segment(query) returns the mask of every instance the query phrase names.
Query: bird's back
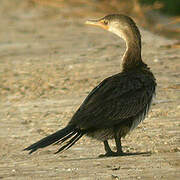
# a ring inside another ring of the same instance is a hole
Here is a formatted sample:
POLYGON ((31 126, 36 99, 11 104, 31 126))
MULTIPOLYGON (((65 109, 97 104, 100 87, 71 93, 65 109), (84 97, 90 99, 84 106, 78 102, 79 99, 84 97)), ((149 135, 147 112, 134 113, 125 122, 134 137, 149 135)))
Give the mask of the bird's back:
POLYGON ((89 131, 95 131, 101 129, 106 129, 110 128, 127 123, 129 120, 132 121, 130 129, 133 129, 138 123, 137 121, 141 122, 145 117, 147 113, 153 97, 155 90, 156 83, 153 75, 149 69, 145 67, 140 68, 136 69, 126 72, 122 72, 107 78, 101 82, 98 86, 93 89, 77 111, 71 119, 70 124, 76 125, 78 128, 83 129, 89 131), (132 124, 134 120, 136 123, 132 124))

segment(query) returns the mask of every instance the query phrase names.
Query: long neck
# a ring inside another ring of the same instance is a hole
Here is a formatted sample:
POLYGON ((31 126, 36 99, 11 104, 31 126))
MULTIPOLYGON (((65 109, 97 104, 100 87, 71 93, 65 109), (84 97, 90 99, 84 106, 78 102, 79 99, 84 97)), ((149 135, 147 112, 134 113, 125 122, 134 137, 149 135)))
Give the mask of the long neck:
POLYGON ((142 62, 141 53, 141 37, 138 29, 134 29, 134 30, 125 33, 123 40, 124 39, 126 43, 126 50, 123 56, 122 66, 124 71, 127 70, 134 68, 142 64, 145 64, 142 62))

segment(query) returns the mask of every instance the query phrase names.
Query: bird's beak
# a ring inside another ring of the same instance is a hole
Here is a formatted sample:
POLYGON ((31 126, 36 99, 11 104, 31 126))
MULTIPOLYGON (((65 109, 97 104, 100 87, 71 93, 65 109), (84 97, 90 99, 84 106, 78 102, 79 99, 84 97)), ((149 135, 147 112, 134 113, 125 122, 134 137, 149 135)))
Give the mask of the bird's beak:
POLYGON ((100 23, 100 21, 98 20, 88 20, 84 23, 90 25, 94 25, 98 26, 100 23))
POLYGON ((99 20, 88 20, 84 23, 90 25, 98 26, 104 29, 108 30, 109 27, 105 25, 100 21, 102 20, 97 19, 99 20))

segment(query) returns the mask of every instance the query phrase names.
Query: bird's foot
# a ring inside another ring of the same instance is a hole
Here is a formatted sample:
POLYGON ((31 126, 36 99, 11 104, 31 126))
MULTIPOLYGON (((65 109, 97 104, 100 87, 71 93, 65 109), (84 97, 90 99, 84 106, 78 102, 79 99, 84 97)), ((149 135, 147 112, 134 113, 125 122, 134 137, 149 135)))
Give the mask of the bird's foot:
POLYGON ((122 156, 126 155, 126 153, 121 152, 123 151, 119 152, 115 152, 111 151, 109 152, 104 153, 106 154, 100 154, 99 156, 100 158, 105 157, 109 157, 122 156))

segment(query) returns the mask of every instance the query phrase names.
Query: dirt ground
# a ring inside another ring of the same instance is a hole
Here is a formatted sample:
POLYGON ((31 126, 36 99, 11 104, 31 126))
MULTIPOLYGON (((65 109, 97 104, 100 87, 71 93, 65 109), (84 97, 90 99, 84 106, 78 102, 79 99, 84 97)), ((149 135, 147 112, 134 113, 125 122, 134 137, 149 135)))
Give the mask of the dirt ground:
POLYGON ((54 155, 53 153, 57 150, 58 146, 52 146, 30 155, 26 152, 22 151, 25 147, 45 136, 65 126, 73 114, 93 87, 105 78, 120 71, 120 66, 121 58, 125 49, 125 45, 123 41, 114 35, 98 28, 86 26, 84 24, 85 19, 70 17, 66 18, 60 14, 53 18, 45 16, 44 10, 34 9, 17 10, 13 7, 3 11, 1 5, 0 12, 0 100, 0 179, 81 179, 85 180, 96 179, 120 179, 124 180, 141 179, 146 180, 156 179, 175 180, 180 178, 180 125, 179 121, 180 115, 180 53, 179 49, 173 48, 168 48, 174 41, 155 35, 150 32, 141 29, 143 48, 142 53, 144 61, 150 66, 156 77, 158 85, 157 92, 157 96, 147 119, 135 130, 123 140, 123 148, 125 152, 133 152, 138 154, 130 156, 106 158, 99 158, 98 155, 104 153, 103 143, 84 137, 74 146, 69 150, 60 154, 54 155))

